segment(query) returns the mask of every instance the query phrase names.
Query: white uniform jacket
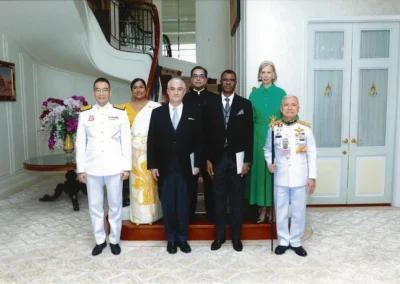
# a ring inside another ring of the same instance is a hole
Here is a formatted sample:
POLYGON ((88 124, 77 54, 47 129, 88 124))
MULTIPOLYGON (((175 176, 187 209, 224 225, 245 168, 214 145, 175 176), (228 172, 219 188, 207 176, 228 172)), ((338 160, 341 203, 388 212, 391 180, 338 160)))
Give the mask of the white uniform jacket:
MULTIPOLYGON (((306 186, 308 178, 317 179, 317 171, 316 158, 317 156, 315 140, 309 124, 302 121, 298 121, 290 126, 286 125, 280 121, 276 121, 274 128, 275 170, 274 177, 274 185, 289 187, 295 187, 306 186)), ((264 153, 266 161, 269 166, 272 162, 272 147, 271 149, 272 132, 270 127, 264 149, 264 153)))
POLYGON ((127 114, 125 110, 119 106, 108 103, 102 108, 97 104, 91 107, 82 107, 80 113, 76 137, 76 146, 75 144, 76 153, 77 173, 84 173, 96 176, 102 176, 115 175, 125 171, 131 171, 132 164, 131 149, 131 141, 130 126, 127 114))

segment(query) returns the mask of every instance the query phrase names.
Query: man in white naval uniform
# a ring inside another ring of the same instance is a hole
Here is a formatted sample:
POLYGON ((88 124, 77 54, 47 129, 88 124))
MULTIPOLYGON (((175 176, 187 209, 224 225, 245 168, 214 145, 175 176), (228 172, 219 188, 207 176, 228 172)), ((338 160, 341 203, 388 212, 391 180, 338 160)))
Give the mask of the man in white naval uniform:
POLYGON ((284 254, 287 249, 291 248, 300 256, 306 256, 307 252, 301 245, 301 238, 304 234, 307 193, 312 194, 315 188, 317 174, 316 163, 316 149, 315 140, 308 122, 297 120, 297 115, 299 111, 299 101, 297 97, 292 95, 288 95, 283 98, 281 108, 282 116, 282 120, 278 121, 272 120, 270 127, 274 129, 274 138, 275 160, 272 162, 272 132, 270 128, 264 149, 265 157, 270 172, 274 174, 274 200, 276 211, 276 219, 278 239, 278 245, 275 250, 275 254, 279 255, 284 254), (289 206, 291 213, 291 218, 290 231, 288 222, 289 218, 289 206))
POLYGON ((93 106, 82 107, 80 113, 76 138, 76 157, 78 178, 80 182, 86 183, 88 196, 89 208, 96 245, 92 251, 92 255, 99 255, 107 245, 104 227, 104 211, 103 204, 104 192, 103 188, 106 184, 109 210, 108 216, 108 220, 110 224, 110 231, 109 240, 112 253, 116 255, 120 253, 121 249, 119 245, 121 228, 122 224, 121 218, 122 208, 122 190, 123 180, 127 179, 132 166, 131 159, 131 138, 129 122, 127 114, 124 108, 118 105, 111 105, 109 101, 111 94, 110 84, 108 80, 104 78, 98 78, 94 84, 94 96, 97 103, 93 106))

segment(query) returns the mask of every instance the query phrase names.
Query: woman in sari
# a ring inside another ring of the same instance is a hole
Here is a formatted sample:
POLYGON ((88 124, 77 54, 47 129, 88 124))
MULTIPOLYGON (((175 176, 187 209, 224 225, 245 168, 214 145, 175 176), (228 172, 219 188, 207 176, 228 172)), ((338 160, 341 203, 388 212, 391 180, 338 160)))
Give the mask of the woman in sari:
POLYGON ((147 170, 147 137, 151 114, 153 109, 161 105, 146 98, 146 84, 143 79, 137 78, 131 82, 132 101, 125 104, 131 126, 132 144, 132 170, 130 174, 130 218, 133 223, 138 224, 150 224, 162 218, 162 213, 161 204, 158 195, 158 191, 157 184, 152 177, 151 171, 147 170))

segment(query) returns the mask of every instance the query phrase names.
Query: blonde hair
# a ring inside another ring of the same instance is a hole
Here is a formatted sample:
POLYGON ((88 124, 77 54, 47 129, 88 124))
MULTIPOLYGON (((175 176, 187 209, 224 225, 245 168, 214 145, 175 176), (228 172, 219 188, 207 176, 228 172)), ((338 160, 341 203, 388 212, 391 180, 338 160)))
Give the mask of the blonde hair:
POLYGON ((277 79, 277 74, 275 66, 273 62, 266 60, 268 61, 264 61, 260 64, 258 72, 258 81, 261 82, 261 75, 262 69, 266 67, 267 66, 271 66, 273 71, 273 75, 272 82, 273 84, 277 79))

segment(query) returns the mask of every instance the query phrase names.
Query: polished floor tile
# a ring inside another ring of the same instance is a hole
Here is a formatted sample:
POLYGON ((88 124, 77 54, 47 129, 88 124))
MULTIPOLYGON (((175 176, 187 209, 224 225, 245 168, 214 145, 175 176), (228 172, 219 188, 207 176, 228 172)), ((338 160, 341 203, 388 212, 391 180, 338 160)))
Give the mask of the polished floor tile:
POLYGON ((210 241, 190 242, 193 251, 189 254, 179 252, 175 255, 169 255, 166 251, 164 242, 121 242, 122 253, 118 256, 111 255, 109 245, 100 256, 92 257, 90 252, 94 246, 86 196, 79 194, 81 211, 74 212, 68 196, 63 195, 55 202, 48 203, 38 202, 39 197, 52 192, 55 185, 63 180, 58 176, 46 180, 6 199, 0 200, 0 283, 253 283, 399 283, 400 275, 400 209, 388 207, 360 208, 310 208, 307 213, 307 225, 313 231, 303 244, 309 255, 303 259, 290 250, 280 257, 270 253, 270 241, 245 241, 243 251, 239 253, 233 250, 230 242, 225 243, 219 251, 210 251, 210 241))

